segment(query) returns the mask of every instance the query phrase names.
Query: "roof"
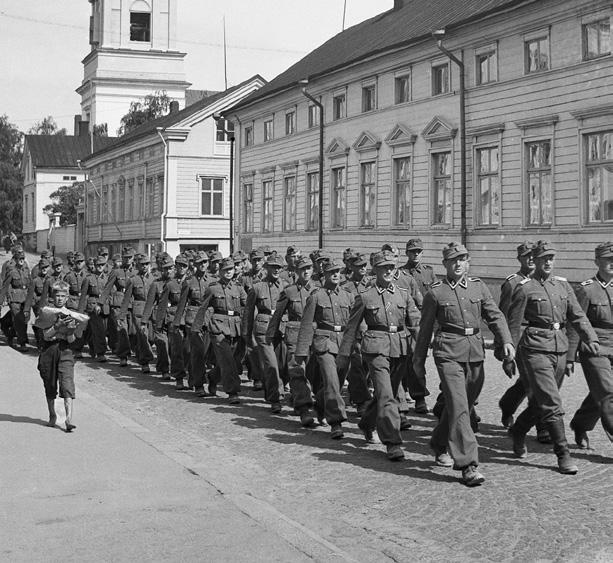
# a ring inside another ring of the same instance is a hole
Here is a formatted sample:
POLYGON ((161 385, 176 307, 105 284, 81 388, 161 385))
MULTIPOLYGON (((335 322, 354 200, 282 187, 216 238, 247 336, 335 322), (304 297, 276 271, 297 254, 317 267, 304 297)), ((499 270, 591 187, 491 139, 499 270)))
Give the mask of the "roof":
POLYGON ((135 129, 120 137, 114 138, 114 142, 107 145, 94 152, 94 155, 118 148, 155 132, 159 128, 163 129, 168 128, 203 110, 255 80, 261 80, 265 85, 266 81, 258 73, 250 78, 224 91, 216 93, 200 100, 181 110, 144 123, 135 129))
MULTIPOLYGON (((49 168, 77 168, 77 160, 83 160, 91 154, 91 139, 89 135, 80 136, 64 135, 25 135, 25 141, 31 157, 33 166, 49 168)), ((116 139, 112 137, 104 137, 94 136, 94 151, 99 150, 105 146, 113 143, 116 139)))
POLYGON ((392 9, 343 31, 324 43, 264 86, 234 106, 233 109, 238 109, 270 95, 295 86, 299 80, 316 78, 371 56, 396 48, 410 45, 429 38, 434 30, 443 28, 447 30, 464 25, 483 17, 533 0, 405 0, 400 7, 392 9))
POLYGON ((218 93, 218 91, 208 90, 187 89, 185 92, 185 106, 187 107, 191 105, 200 100, 218 93))

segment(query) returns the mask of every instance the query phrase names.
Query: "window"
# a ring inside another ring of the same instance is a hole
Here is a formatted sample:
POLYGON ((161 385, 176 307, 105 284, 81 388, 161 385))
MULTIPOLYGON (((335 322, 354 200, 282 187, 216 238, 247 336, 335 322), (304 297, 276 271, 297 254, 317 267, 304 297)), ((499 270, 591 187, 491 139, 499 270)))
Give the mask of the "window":
POLYGON ((436 153, 432 155, 433 167, 433 189, 434 211, 434 224, 447 225, 451 225, 451 197, 452 193, 451 186, 451 152, 443 152, 441 153, 436 153))
POLYGON ((31 207, 32 205, 31 211, 32 221, 34 222, 36 221, 35 198, 35 193, 33 193, 31 199, 31 207))
POLYGON ((450 92, 449 67, 449 62, 432 66, 432 95, 441 95, 450 92))
POLYGON ((549 41, 548 37, 543 37, 531 40, 525 42, 526 73, 532 73, 547 70, 550 68, 549 61, 549 41))
POLYGON ((118 213, 117 220, 120 221, 124 221, 126 217, 125 215, 126 193, 125 185, 123 182, 119 185, 118 196, 118 210, 117 215, 118 213))
POLYGON ((137 189, 138 193, 137 216, 138 219, 143 218, 145 213, 144 204, 144 184, 143 179, 138 179, 138 185, 137 189))
POLYGON ((394 223, 399 226, 410 226, 411 216, 411 193, 410 170, 410 158, 408 157, 394 159, 393 163, 394 177, 394 223))
POLYGON ((332 184, 333 196, 332 219, 332 228, 344 228, 345 224, 345 168, 342 167, 332 169, 332 184))
MULTIPOLYGON (((146 179, 147 208, 147 216, 152 217, 155 215, 155 200, 154 185, 154 181, 151 177, 146 179)), ((160 206, 161 209, 161 203, 160 206)))
POLYGON ((296 198, 296 176, 292 176, 284 178, 284 231, 296 231, 296 207, 297 203, 296 198))
POLYGON ((110 199, 108 209, 108 215, 110 220, 114 222, 117 221, 117 209, 116 204, 117 184, 112 184, 110 190, 110 199))
POLYGON ((253 133, 253 126, 246 126, 244 130, 244 144, 246 147, 251 146, 254 144, 253 133))
POLYGON ((87 194, 87 215, 88 223, 93 224, 96 220, 95 207, 95 201, 94 194, 87 194))
POLYGON ((134 219, 134 181, 129 179, 128 184, 128 198, 127 215, 126 220, 130 220, 134 219))
POLYGON ((477 185, 478 193, 478 223, 483 226, 492 225, 499 225, 500 221, 500 209, 499 156, 499 151, 498 147, 489 147, 476 150, 478 173, 477 185))
POLYGON ((375 225, 375 162, 369 162, 360 164, 360 225, 364 227, 371 227, 375 225))
POLYGON ((134 12, 130 12, 130 41, 145 42, 150 42, 151 20, 151 13, 134 12))
POLYGON ((216 121, 216 141, 221 142, 229 142, 232 137, 234 137, 234 123, 225 119, 221 118, 216 121))
POLYGON ((273 126, 273 121, 272 119, 264 122, 264 142, 273 140, 273 133, 274 135, 273 126))
POLYGON ((159 187, 159 196, 158 211, 161 215, 162 214, 164 209, 164 199, 165 195, 164 192, 165 188, 164 183, 164 175, 162 174, 157 176, 157 183, 159 187))
POLYGON ((410 74, 406 74, 395 78, 395 103, 398 104, 409 102, 411 98, 411 89, 410 74))
POLYGON ((339 94, 333 97, 333 119, 338 120, 346 117, 346 97, 344 93, 343 94, 339 94))
POLYGON ((528 197, 529 212, 528 215, 528 225, 532 226, 547 225, 552 223, 552 181, 551 158, 551 144, 549 140, 527 143, 526 148, 527 153, 528 197))
POLYGON ((101 203, 100 208, 100 223, 104 223, 108 222, 108 185, 104 185, 102 188, 101 203))
POLYGON ((296 130, 296 115, 295 111, 290 111, 285 114, 285 134, 290 135, 294 134, 296 130))
POLYGON ((253 183, 247 183, 243 185, 243 228, 244 232, 253 232, 253 183))
POLYGON ((375 110, 376 100, 376 92, 375 85, 370 85, 362 87, 362 112, 367 112, 375 110))
POLYGON ((487 52, 478 54, 476 58, 476 84, 479 85, 497 81, 497 65, 496 52, 494 51, 487 52))
POLYGON ((262 183, 263 218, 262 227, 263 232, 272 232, 273 228, 273 184, 272 180, 267 180, 262 183))
POLYGON ((223 192, 224 178, 219 178, 201 177, 201 215, 214 216, 219 216, 223 215, 223 192))
POLYGON ((24 200, 24 222, 28 223, 27 222, 29 221, 28 217, 29 205, 29 196, 27 195, 25 195, 24 200))
POLYGON ((600 223, 613 221, 613 131, 598 133, 586 135, 587 163, 588 213, 588 223, 600 223))
POLYGON ((314 104, 310 104, 308 107, 308 127, 311 128, 319 126, 320 111, 319 107, 314 104))
POLYGON ((593 22, 583 25, 584 58, 587 60, 611 54, 610 27, 610 22, 609 17, 601 20, 593 22))
POLYGON ((319 172, 307 173, 307 199, 308 203, 307 210, 307 217, 306 226, 307 230, 317 230, 319 226, 319 172))

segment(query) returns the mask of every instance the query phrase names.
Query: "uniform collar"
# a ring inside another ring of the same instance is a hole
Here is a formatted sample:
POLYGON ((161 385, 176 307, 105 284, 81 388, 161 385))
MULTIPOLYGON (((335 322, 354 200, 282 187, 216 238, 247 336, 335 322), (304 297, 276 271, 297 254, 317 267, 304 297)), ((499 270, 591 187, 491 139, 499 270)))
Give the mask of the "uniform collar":
POLYGON ((600 277, 597 273, 595 277, 595 278, 602 287, 606 289, 608 287, 613 287, 613 280, 606 282, 600 278, 600 277))
POLYGON ((375 286, 379 295, 380 295, 387 291, 391 293, 395 293, 396 286, 392 283, 391 283, 386 287, 384 288, 375 283, 375 286))
POLYGON ((446 277, 445 280, 449 286, 453 289, 454 289, 458 286, 462 287, 466 289, 468 284, 467 283, 467 277, 465 276, 458 281, 457 282, 453 281, 446 277))
POLYGON ((334 286, 336 287, 331 287, 327 285, 324 286, 324 287, 329 294, 332 293, 338 294, 339 292, 339 285, 334 286))

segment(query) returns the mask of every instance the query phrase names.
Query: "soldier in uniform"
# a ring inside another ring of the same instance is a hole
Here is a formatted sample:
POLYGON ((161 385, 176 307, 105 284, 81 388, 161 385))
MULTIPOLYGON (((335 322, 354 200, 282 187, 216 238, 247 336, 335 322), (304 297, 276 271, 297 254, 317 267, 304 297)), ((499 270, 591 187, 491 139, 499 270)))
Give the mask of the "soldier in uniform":
POLYGON ((248 293, 245 310, 242 319, 242 336, 246 347, 251 345, 257 357, 251 355, 251 360, 260 366, 265 393, 265 398, 271 405, 271 413, 276 414, 281 413, 281 401, 284 396, 284 385, 279 374, 279 359, 282 354, 277 348, 283 345, 278 333, 275 336, 271 344, 267 343, 266 336, 268 325, 285 284, 280 278, 280 274, 283 267, 283 260, 279 257, 271 256, 265 264, 266 276, 263 280, 255 283, 248 293))
POLYGON ((96 268, 95 263, 96 259, 93 257, 88 257, 86 260, 86 269, 88 274, 95 274, 96 272, 96 268))
POLYGON ((577 291, 577 300, 585 312, 600 342, 600 353, 595 357, 584 344, 579 345, 576 331, 569 331, 569 350, 567 358, 567 365, 575 359, 577 347, 579 359, 589 388, 589 393, 570 422, 570 427, 574 431, 576 444, 583 449, 589 449, 589 441, 587 432, 592 430, 600 418, 603 427, 610 440, 613 442, 613 241, 608 241, 597 246, 595 250, 595 264, 599 268, 595 276, 581 283, 577 291))
MULTIPOLYGON (((45 282, 50 267, 50 263, 46 258, 42 258, 35 267, 37 275, 31 278, 30 284, 24 306, 24 316, 27 324, 31 316, 31 312, 38 316, 40 309, 40 302, 42 298, 45 282)), ((43 343, 43 335, 41 330, 34 324, 33 329, 38 349, 41 350, 43 343)))
POLYGON ((298 336, 295 357, 297 363, 303 364, 310 352, 315 356, 320 371, 322 382, 321 388, 316 391, 317 405, 320 415, 324 415, 331 429, 331 439, 343 439, 342 423, 347 420, 344 401, 341 395, 341 384, 342 376, 337 371, 336 358, 345 328, 349 319, 349 313, 354 300, 352 294, 340 288, 340 274, 343 264, 337 260, 326 260, 322 267, 325 278, 323 286, 315 289, 308 298, 304 309, 298 336))
POLYGON ((585 344, 585 351, 594 357, 599 355, 598 338, 590 324, 567 279, 552 275, 556 251, 549 242, 540 240, 533 251, 535 266, 534 276, 520 282, 514 292, 508 314, 509 326, 514 343, 518 345, 518 361, 522 366, 520 373, 525 379, 524 384, 528 392, 528 406, 519 416, 509 431, 512 438, 514 454, 520 458, 526 458, 525 436, 538 419, 547 425, 558 461, 558 468, 561 474, 576 474, 578 469, 570 455, 565 432, 563 417, 564 412, 559 390, 565 374, 568 348, 568 339, 565 329, 567 321, 571 322, 579 337, 585 344))
POLYGON ((217 251, 212 251, 209 255, 209 264, 208 273, 210 277, 217 278, 220 272, 220 265, 223 259, 221 252, 217 251))
POLYGON ((88 323, 90 328, 88 345, 90 350, 90 355, 102 363, 107 361, 106 352, 107 347, 106 340, 106 321, 109 311, 109 307, 108 302, 104 300, 102 296, 108 279, 105 272, 106 262, 104 256, 98 256, 95 263, 96 272, 93 274, 87 274, 83 279, 80 291, 79 312, 86 312, 90 318, 88 323))
POLYGON ((46 277, 40 302, 40 307, 45 307, 52 299, 52 294, 51 289, 52 285, 58 281, 63 281, 65 276, 64 261, 59 257, 52 258, 51 269, 46 277))
POLYGON ((149 289, 154 282, 154 278, 150 272, 150 258, 142 254, 137 256, 136 265, 136 271, 128 280, 118 315, 118 321, 132 328, 135 333, 135 344, 134 348, 136 359, 141 368, 142 373, 150 373, 149 363, 153 361, 153 353, 149 339, 148 330, 141 331, 142 320, 149 289))
MULTIPOLYGON (((50 251, 51 250, 44 249, 40 254, 40 258, 42 261, 43 257, 50 265, 53 258, 53 257, 50 251)), ((38 276, 39 263, 36 263, 31 270, 30 274, 32 279, 38 276)))
POLYGON ((420 328, 413 361, 416 374, 425 376, 425 362, 433 331, 437 322, 436 332, 433 343, 433 355, 440 378, 445 404, 441 417, 433 431, 430 443, 437 465, 455 468, 462 471, 462 481, 468 486, 480 485, 485 479, 478 469, 478 444, 470 423, 470 410, 480 393, 484 380, 484 345, 480 330, 481 319, 485 320, 492 331, 501 343, 505 357, 512 361, 515 352, 505 318, 496 305, 486 285, 479 278, 468 277, 469 257, 467 249, 460 243, 452 242, 443 248, 443 264, 446 270, 446 278, 432 284, 424 299, 420 328))
POLYGON ((286 253, 285 260, 286 264, 285 268, 281 272, 280 277, 286 285, 290 285, 295 283, 297 278, 297 272, 295 266, 297 261, 301 255, 301 251, 297 247, 293 246, 288 246, 286 253))
POLYGON ((409 347, 410 330, 416 331, 419 324, 420 313, 407 289, 395 286, 392 281, 397 262, 390 251, 381 251, 374 256, 373 263, 376 279, 373 284, 359 289, 350 316, 337 357, 337 363, 341 371, 347 365, 361 324, 366 322, 366 328, 363 334, 361 352, 368 365, 370 377, 373 382, 375 392, 373 401, 369 403, 358 425, 364 433, 367 442, 372 443, 374 439, 373 432, 375 428, 381 441, 387 448, 387 457, 394 462, 405 458, 401 446, 401 417, 397 395, 409 347))
MULTIPOLYGON (((74 311, 79 311, 80 292, 83 281, 88 272, 85 267, 85 258, 82 252, 76 251, 73 256, 74 262, 73 270, 66 275, 65 280, 68 284, 69 288, 69 293, 66 307, 74 311)), ((75 340, 72 344, 75 359, 82 359, 82 350, 88 338, 90 329, 88 324, 83 334, 79 336, 75 336, 75 340)))
POLYGON ((228 395, 229 404, 240 404, 239 394, 241 381, 243 349, 241 342, 241 315, 245 306, 247 297, 242 286, 233 281, 234 273, 234 262, 232 258, 226 258, 221 262, 219 280, 208 285, 203 302, 197 313, 192 326, 192 331, 200 331, 206 325, 214 351, 218 370, 213 370, 210 375, 209 392, 215 396, 218 382, 217 373, 220 377, 223 389, 228 395))
MULTIPOLYGON (((25 352, 27 348, 28 337, 27 336, 27 323, 24 313, 24 307, 30 283, 30 273, 25 264, 25 252, 17 250, 14 255, 15 264, 7 271, 0 293, 0 307, 5 299, 9 305, 10 325, 16 336, 20 351, 25 352)), ((12 345, 12 338, 8 337, 9 345, 12 345)))
POLYGON ((66 255, 66 262, 63 267, 64 278, 63 279, 65 280, 67 275, 71 272, 73 271, 75 263, 74 256, 74 252, 72 251, 68 251, 66 255))

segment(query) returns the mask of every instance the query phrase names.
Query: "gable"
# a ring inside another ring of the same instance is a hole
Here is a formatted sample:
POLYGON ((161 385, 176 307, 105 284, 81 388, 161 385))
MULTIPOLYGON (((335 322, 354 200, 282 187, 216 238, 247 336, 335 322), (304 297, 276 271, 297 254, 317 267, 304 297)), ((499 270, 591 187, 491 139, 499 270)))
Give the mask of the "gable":
POLYGON ((382 142, 372 134, 367 131, 363 131, 358 137, 352 146, 353 149, 357 152, 363 152, 373 150, 378 150, 382 142))
POLYGON ((387 136, 386 135, 385 142, 390 146, 399 146, 403 145, 414 144, 418 136, 411 132, 408 127, 407 127, 402 124, 397 124, 387 136))
POLYGON ((337 137, 332 140, 325 152, 328 157, 342 156, 346 156, 350 151, 350 147, 342 139, 337 137))
POLYGON ((458 128, 454 128, 440 117, 435 116, 424 129, 421 134, 423 138, 430 142, 440 140, 449 140, 455 137, 458 128))

